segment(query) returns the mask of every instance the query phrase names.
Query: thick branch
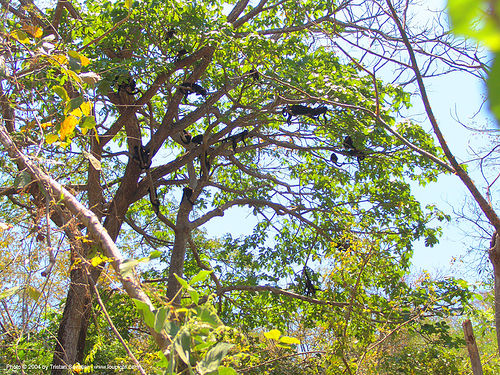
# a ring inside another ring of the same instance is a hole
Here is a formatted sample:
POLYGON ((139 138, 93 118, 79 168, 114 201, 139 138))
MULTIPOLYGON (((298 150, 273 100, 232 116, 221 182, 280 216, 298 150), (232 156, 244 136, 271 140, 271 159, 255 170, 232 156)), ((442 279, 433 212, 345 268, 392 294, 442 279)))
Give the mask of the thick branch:
POLYGON ((292 298, 301 300, 315 304, 330 306, 344 307, 350 304, 343 302, 325 301, 312 298, 291 292, 276 287, 268 286, 255 286, 235 285, 221 288, 216 292, 219 296, 231 291, 240 291, 259 292, 263 292, 267 291, 279 295, 284 295, 292 298))

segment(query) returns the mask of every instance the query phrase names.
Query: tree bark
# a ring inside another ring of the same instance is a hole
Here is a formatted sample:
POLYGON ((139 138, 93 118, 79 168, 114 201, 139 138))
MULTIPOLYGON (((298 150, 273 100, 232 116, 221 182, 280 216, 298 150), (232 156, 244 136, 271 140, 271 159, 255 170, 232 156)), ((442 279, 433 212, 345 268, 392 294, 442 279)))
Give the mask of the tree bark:
POLYGON ((497 350, 500 355, 500 240, 499 236, 496 231, 492 237, 490 244, 489 255, 489 259, 493 266, 494 276, 494 284, 495 306, 495 321, 497 341, 497 350))
POLYGON ((467 319, 463 322, 462 327, 463 327, 464 335, 472 367, 473 375, 482 375, 483 373, 481 362, 477 345, 473 332, 471 321, 467 319))

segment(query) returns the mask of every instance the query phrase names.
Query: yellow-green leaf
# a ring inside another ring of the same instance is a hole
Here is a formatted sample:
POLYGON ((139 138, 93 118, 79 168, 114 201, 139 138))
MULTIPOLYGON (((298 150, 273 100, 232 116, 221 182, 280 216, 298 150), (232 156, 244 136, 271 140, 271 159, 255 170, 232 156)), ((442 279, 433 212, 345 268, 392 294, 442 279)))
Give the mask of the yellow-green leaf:
POLYGON ((80 109, 84 116, 90 116, 92 109, 92 102, 88 101, 81 103, 80 109))
POLYGON ((291 345, 294 344, 300 344, 300 340, 299 340, 296 338, 285 336, 283 336, 279 338, 279 341, 282 343, 291 345))
POLYGON ((68 101, 69 101, 69 96, 64 88, 60 86, 54 86, 52 89, 56 95, 57 94, 65 103, 68 101))
POLYGON ((10 35, 15 39, 21 43, 24 44, 30 43, 30 41, 26 33, 20 30, 15 30, 17 31, 13 31, 10 35))
POLYGON ((280 330, 274 329, 268 332, 264 333, 264 336, 268 339, 278 340, 280 338, 281 334, 280 330))
POLYGON ((35 288, 31 286, 29 286, 28 285, 27 290, 29 297, 35 301, 38 301, 41 294, 41 292, 35 288))
POLYGON ((53 134, 49 134, 45 136, 45 141, 47 144, 51 144, 59 140, 59 137, 57 135, 53 134))

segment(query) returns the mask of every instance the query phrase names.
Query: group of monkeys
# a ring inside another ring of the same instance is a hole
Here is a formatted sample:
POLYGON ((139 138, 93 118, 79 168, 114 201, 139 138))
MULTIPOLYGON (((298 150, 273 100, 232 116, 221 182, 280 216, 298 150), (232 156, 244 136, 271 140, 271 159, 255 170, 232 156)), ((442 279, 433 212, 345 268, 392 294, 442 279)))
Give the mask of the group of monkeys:
MULTIPOLYGON (((306 116, 317 121, 322 115, 326 125, 327 117, 328 107, 323 105, 315 107, 300 104, 286 105, 282 110, 282 114, 286 119, 287 124, 291 125, 293 116, 306 116)), ((141 92, 136 86, 136 82, 131 76, 126 77, 116 77, 115 82, 118 89, 118 94, 121 91, 129 95, 135 95, 141 92)), ((187 82, 183 82, 179 87, 179 91, 184 95, 184 101, 187 101, 189 95, 194 94, 204 97, 208 95, 207 90, 197 83, 187 82)), ((149 152, 144 146, 139 147, 135 146, 133 157, 139 164, 142 170, 148 171, 151 163, 149 152)), ((366 156, 365 152, 356 148, 350 135, 344 137, 343 146, 347 155, 357 158, 359 164, 366 156)), ((249 133, 246 129, 241 132, 227 137, 216 143, 230 143, 234 152, 239 142, 243 142, 246 148, 245 140, 249 133)), ((199 134, 192 136, 187 130, 183 130, 180 139, 184 145, 192 144, 201 145, 204 139, 204 134, 199 134)), ((182 202, 185 198, 190 204, 194 205, 191 199, 193 192, 192 188, 187 187, 183 189, 182 202)), ((259 74, 254 68, 246 74, 257 82, 260 78, 259 74)), ((153 195, 151 201, 156 211, 159 207, 158 200, 150 187, 150 195, 153 195)), ((338 156, 333 152, 330 157, 330 161, 339 167, 344 164, 338 162, 338 156)), ((208 173, 211 166, 205 152, 205 163, 208 173)))

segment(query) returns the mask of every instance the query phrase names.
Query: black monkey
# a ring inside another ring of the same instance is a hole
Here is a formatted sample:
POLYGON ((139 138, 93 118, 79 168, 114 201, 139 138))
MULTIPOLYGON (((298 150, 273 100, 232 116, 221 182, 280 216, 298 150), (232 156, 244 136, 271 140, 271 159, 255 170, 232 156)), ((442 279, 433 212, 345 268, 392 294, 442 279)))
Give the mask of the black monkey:
POLYGON ((147 170, 151 167, 150 153, 149 149, 148 149, 142 145, 140 145, 140 147, 136 145, 135 147, 134 145, 134 152, 132 157, 139 165, 142 171, 143 170, 147 170))
POLYGON ((307 296, 311 296, 309 295, 315 296, 316 292, 316 291, 320 291, 320 289, 314 285, 307 272, 306 268, 303 269, 304 277, 304 284, 305 282, 304 288, 304 292, 307 296))
POLYGON ((160 202, 157 196, 155 189, 150 187, 151 188, 148 188, 150 203, 151 201, 152 208, 156 215, 160 214, 159 213, 160 207, 160 202))
POLYGON ((183 189, 183 193, 181 201, 181 204, 184 199, 185 199, 192 205, 194 206, 194 202, 191 201, 191 198, 193 194, 193 190, 192 189, 188 187, 184 187, 183 189))
POLYGON ((258 82, 260 80, 260 76, 259 72, 255 69, 253 69, 249 71, 248 74, 254 81, 254 82, 258 82))
POLYGON ((197 94, 197 95, 205 97, 207 94, 207 90, 205 89, 201 86, 195 83, 183 82, 179 87, 181 93, 184 94, 184 100, 187 100, 188 96, 193 93, 197 94))
POLYGON ((246 148, 246 144, 245 139, 248 134, 248 130, 246 130, 246 129, 241 132, 231 136, 229 136, 225 138, 220 141, 222 143, 231 142, 232 144, 233 151, 236 151, 237 143, 240 141, 242 141, 246 148))
POLYGON ((366 156, 364 152, 358 149, 354 146, 352 138, 348 135, 349 136, 346 136, 343 142, 343 145, 346 150, 346 153, 350 156, 356 157, 359 163, 363 160, 364 160, 366 156))
POLYGON ((187 145, 188 144, 192 141, 192 137, 190 133, 184 129, 181 134, 180 138, 183 143, 187 145))
POLYGON ((290 106, 285 106, 282 111, 283 116, 287 118, 287 123, 291 126, 291 120, 293 116, 305 115, 313 119, 318 119, 319 115, 323 115, 324 120, 326 124, 326 112, 328 112, 328 108, 325 106, 321 106, 314 108, 305 105, 295 104, 290 106))
POLYGON ((142 92, 136 87, 136 82, 132 77, 128 76, 129 77, 123 76, 117 76, 114 81, 115 84, 117 84, 118 94, 122 91, 123 91, 129 95, 135 95, 142 92))
MULTIPOLYGON (((204 155, 200 155, 199 158, 199 160, 202 173, 203 171, 203 163, 205 164, 206 170, 208 174, 210 173, 211 165, 210 161, 208 157, 208 153, 209 152, 205 151, 204 155)), ((201 171, 200 174, 202 174, 201 171)))
POLYGON ((191 142, 196 144, 201 145, 203 142, 203 134, 199 134, 195 136, 194 135, 191 139, 191 142))
POLYGON ((176 55, 176 61, 180 60, 182 57, 183 56, 189 52, 185 49, 182 49, 178 51, 176 55))
POLYGON ((172 38, 176 33, 176 30, 172 28, 168 30, 166 34, 166 38, 167 40, 172 38))
POLYGON ((332 153, 330 157, 330 162, 331 160, 334 164, 339 165, 337 164, 338 162, 338 156, 334 153, 332 153))

